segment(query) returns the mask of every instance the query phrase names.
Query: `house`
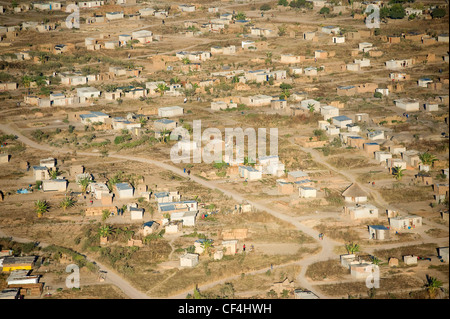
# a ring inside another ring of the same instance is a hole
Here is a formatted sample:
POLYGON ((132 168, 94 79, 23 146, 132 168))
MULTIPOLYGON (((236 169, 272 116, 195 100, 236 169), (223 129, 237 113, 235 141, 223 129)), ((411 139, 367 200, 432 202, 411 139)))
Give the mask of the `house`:
POLYGON ((323 33, 330 34, 336 34, 340 33, 340 28, 335 26, 325 26, 321 28, 321 30, 323 33))
POLYGON ((314 76, 318 74, 318 69, 315 67, 308 67, 304 68, 304 74, 308 76, 314 76))
POLYGON ((438 183, 434 183, 433 186, 434 196, 437 203, 440 203, 448 199, 449 195, 449 184, 438 183))
POLYGON ((131 220, 141 220, 143 219, 144 209, 140 209, 135 207, 131 207, 129 208, 130 216, 131 220))
POLYGON ((106 184, 102 183, 90 183, 88 187, 89 192, 94 194, 94 198, 98 199, 102 199, 103 196, 109 194, 109 189, 106 184))
POLYGON ((362 42, 358 44, 358 50, 364 52, 366 52, 368 48, 369 49, 373 48, 373 44, 371 43, 366 42, 362 42))
POLYGON ((345 36, 333 36, 332 39, 332 43, 338 44, 345 43, 345 36))
POLYGON ((361 65, 357 63, 350 63, 346 65, 346 68, 348 71, 352 71, 356 72, 361 70, 361 65))
POLYGON ((134 188, 130 185, 127 183, 118 183, 114 185, 116 189, 118 194, 118 197, 121 199, 133 198, 134 188))
POLYGON ((314 55, 315 59, 324 59, 328 58, 328 52, 323 50, 315 50, 315 51, 314 55))
POLYGON ((350 124, 352 123, 352 119, 344 115, 342 115, 340 116, 332 117, 332 124, 337 127, 342 128, 346 128, 348 124, 350 124))
POLYGON ((440 34, 439 36, 438 34, 437 41, 440 42, 449 43, 449 34, 440 34))
POLYGON ((167 107, 164 107, 158 108, 158 116, 161 117, 170 117, 179 116, 183 115, 184 111, 184 110, 182 107, 178 106, 171 106, 167 107))
POLYGON ((407 163, 401 159, 397 158, 388 158, 386 161, 388 169, 392 173, 395 168, 396 170, 396 167, 400 167, 402 169, 406 169, 407 167, 407 163))
POLYGON ((380 151, 375 151, 374 154, 375 160, 379 162, 380 163, 386 164, 387 162, 387 160, 392 158, 392 154, 390 152, 380 151))
POLYGON ((48 168, 44 166, 33 166, 34 175, 35 177, 35 181, 41 181, 45 180, 50 179, 50 174, 49 176, 48 168))
POLYGON ((308 291, 300 289, 295 289, 294 292, 294 299, 320 299, 317 295, 310 291, 308 291))
POLYGON ((272 96, 264 95, 254 95, 256 96, 243 97, 241 98, 241 102, 249 106, 263 106, 270 105, 273 98, 272 96))
POLYGON ((410 229, 422 226, 422 217, 413 215, 409 215, 407 216, 402 216, 389 218, 389 221, 390 229, 395 230, 403 230, 410 229))
POLYGON ((108 20, 114 20, 123 19, 124 17, 124 12, 106 12, 105 14, 105 18, 108 20))
POLYGON ((312 40, 317 39, 315 35, 315 32, 304 32, 303 35, 303 39, 305 40, 314 41, 312 40))
POLYGON ((140 42, 141 43, 148 43, 152 42, 153 36, 153 32, 148 30, 142 30, 138 31, 134 31, 131 35, 133 40, 136 40, 140 42))
POLYGON ((350 267, 351 276, 357 279, 367 279, 374 271, 375 264, 364 262, 362 262, 360 263, 351 264, 350 267))
POLYGON ((9 272, 17 270, 31 270, 35 263, 36 257, 37 256, 28 256, 18 257, 12 256, 8 256, 3 259, 2 267, 2 271, 5 272, 9 272))
POLYGON ((42 188, 44 192, 51 191, 63 192, 67 190, 67 184, 68 184, 67 180, 63 179, 54 179, 50 180, 43 180, 42 183, 42 188))
POLYGON ((300 181, 307 180, 309 179, 309 175, 306 173, 300 170, 298 171, 296 171, 288 172, 287 177, 288 181, 292 182, 296 182, 300 181))
POLYGON ((305 58, 304 56, 298 56, 291 54, 281 54, 280 59, 280 63, 289 64, 301 63, 305 58))
POLYGON ((404 99, 400 99, 394 100, 395 106, 406 111, 419 111, 420 109, 419 103, 417 100, 409 98, 402 98, 404 99))
POLYGON ((356 94, 357 93, 357 89, 356 86, 351 85, 349 86, 338 86, 337 89, 337 95, 342 96, 351 96, 356 94))
POLYGON ((28 275, 29 271, 30 270, 15 270, 10 272, 10 274, 6 280, 8 286, 16 285, 20 285, 37 284, 39 281, 39 275, 28 275))
POLYGON ((416 265, 418 261, 418 257, 414 255, 405 255, 407 256, 403 256, 403 262, 407 265, 416 265))
POLYGON ((323 115, 325 121, 326 121, 331 118, 338 117, 339 115, 339 108, 329 105, 322 105, 324 106, 320 106, 320 111, 321 115, 323 115))
POLYGON ((350 215, 351 219, 355 220, 358 219, 379 218, 378 209, 376 206, 369 204, 358 204, 355 206, 348 206, 344 207, 344 211, 345 213, 350 215))
POLYGON ((175 212, 171 213, 171 221, 181 221, 183 226, 190 226, 194 227, 196 222, 196 217, 198 212, 196 209, 195 211, 191 211, 175 212))
POLYGON ((91 98, 99 98, 101 93, 101 91, 95 88, 91 87, 85 87, 81 88, 77 88, 77 95, 78 97, 91 98))
POLYGON ((442 247, 438 248, 438 256, 440 256, 443 261, 447 263, 449 262, 449 247, 442 247))
POLYGON ((379 240, 383 240, 391 238, 390 237, 390 230, 386 226, 380 225, 370 225, 368 226, 369 234, 369 239, 379 240))
POLYGON ((19 299, 20 297, 19 288, 12 288, 8 289, 4 289, 0 291, 0 300, 7 299, 19 299))
POLYGON ((419 87, 422 87, 427 88, 429 83, 430 84, 433 83, 433 80, 429 78, 419 78, 417 82, 419 87))
POLYGON ((158 229, 159 225, 157 222, 153 221, 150 221, 143 224, 142 225, 140 231, 144 237, 145 237, 153 233, 158 229))
POLYGON ((427 173, 419 172, 419 173, 415 175, 415 180, 425 185, 432 185, 433 183, 433 179, 429 173, 427 173))
POLYGON ((105 123, 106 119, 110 118, 109 117, 109 115, 105 114, 106 113, 95 111, 93 111, 87 114, 80 114, 79 118, 80 118, 81 123, 85 124, 100 123, 105 123))
POLYGON ((349 136, 347 139, 347 144, 348 146, 356 148, 361 149, 363 148, 363 144, 366 142, 362 137, 358 136, 349 136))
POLYGON ((221 245, 222 245, 224 253, 224 255, 232 255, 236 254, 237 250, 237 248, 238 240, 225 240, 227 241, 222 241, 221 245))
POLYGON ((158 192, 154 194, 154 196, 157 202, 160 203, 169 203, 176 202, 181 200, 181 196, 178 191, 174 191, 172 192, 158 192))
POLYGON ((419 152, 415 150, 408 150, 401 153, 402 157, 402 158, 406 163, 409 166, 413 167, 417 167, 421 161, 419 156, 419 152))
POLYGON ((196 266, 199 262, 199 255, 197 254, 191 253, 187 253, 181 256, 180 257, 180 267, 187 267, 191 268, 196 266))
POLYGON ((413 59, 406 59, 402 60, 390 60, 385 62, 385 65, 387 69, 398 69, 407 67, 412 66, 414 62, 413 59))
POLYGON ((302 100, 300 104, 300 107, 305 110, 309 111, 311 107, 312 108, 316 111, 316 112, 320 110, 321 104, 319 101, 312 99, 305 99, 307 100, 302 100))
POLYGON ((304 186, 300 186, 299 189, 299 194, 300 198, 316 198, 317 194, 317 190, 315 188, 304 186))
POLYGON ((166 119, 159 119, 154 121, 153 126, 156 131, 161 131, 166 130, 170 131, 176 128, 177 126, 177 122, 172 120, 166 119))
POLYGON ((362 190, 360 186, 354 183, 352 183, 342 194, 346 202, 358 203, 362 203, 367 201, 367 194, 366 192, 362 190))
POLYGON ((47 168, 55 168, 56 166, 56 159, 51 157, 49 158, 41 159, 40 162, 40 166, 46 167, 47 168))
POLYGON ((250 181, 254 180, 258 180, 262 178, 262 172, 256 169, 251 166, 239 166, 239 175, 243 178, 250 181))
POLYGON ((216 110, 214 111, 220 110, 224 110, 228 109, 237 108, 237 103, 229 103, 222 101, 212 101, 211 104, 211 110, 216 110))
POLYGON ((406 147, 399 145, 393 145, 389 146, 389 152, 390 152, 394 155, 401 155, 402 152, 406 152, 406 147))
POLYGON ((284 99, 274 99, 276 100, 271 100, 271 108, 277 110, 286 109, 287 107, 287 101, 284 99))
POLYGON ((422 106, 424 106, 424 110, 428 112, 432 112, 439 111, 439 107, 437 103, 432 103, 428 102, 430 103, 426 103, 422 106))
POLYGON ((10 155, 8 154, 0 154, 0 164, 5 163, 9 163, 10 159, 10 155))
POLYGON ((276 181, 277 185, 277 190, 279 194, 293 194, 294 192, 294 184, 283 179, 280 179, 276 181))
POLYGON ((380 145, 378 143, 374 142, 370 142, 368 143, 364 143, 363 146, 363 150, 368 154, 371 156, 373 155, 375 151, 379 151, 380 149, 380 145))
POLYGON ((179 233, 182 229, 182 227, 183 223, 178 221, 172 221, 165 225, 165 233, 168 234, 174 234, 179 233))

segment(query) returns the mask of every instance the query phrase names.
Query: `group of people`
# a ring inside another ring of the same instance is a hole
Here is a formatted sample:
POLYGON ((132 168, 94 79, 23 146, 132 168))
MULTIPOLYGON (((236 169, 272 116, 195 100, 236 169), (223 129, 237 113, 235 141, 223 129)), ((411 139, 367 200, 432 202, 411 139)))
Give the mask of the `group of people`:
POLYGON ((323 240, 324 236, 324 234, 322 233, 319 234, 319 239, 322 240, 323 240))

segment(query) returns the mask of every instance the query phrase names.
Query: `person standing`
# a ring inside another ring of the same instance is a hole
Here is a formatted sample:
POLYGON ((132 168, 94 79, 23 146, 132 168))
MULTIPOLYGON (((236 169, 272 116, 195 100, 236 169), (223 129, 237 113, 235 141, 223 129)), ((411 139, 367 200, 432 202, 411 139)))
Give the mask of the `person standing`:
POLYGON ((245 252, 246 247, 244 243, 243 248, 243 252, 245 252))

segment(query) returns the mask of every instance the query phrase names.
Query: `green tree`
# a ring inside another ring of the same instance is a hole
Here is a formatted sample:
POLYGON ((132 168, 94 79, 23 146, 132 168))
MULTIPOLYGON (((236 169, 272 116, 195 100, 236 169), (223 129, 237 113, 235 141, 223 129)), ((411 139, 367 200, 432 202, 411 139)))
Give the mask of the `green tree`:
POLYGON ((433 155, 427 152, 426 152, 419 154, 419 159, 421 160, 424 165, 432 165, 436 160, 437 162, 437 158, 433 155))
POLYGON ((169 86, 168 88, 164 83, 159 83, 157 86, 157 87, 155 91, 160 93, 161 98, 163 96, 165 91, 169 90, 169 86))
POLYGON ((391 6, 389 10, 389 17, 392 19, 402 19, 404 18, 406 14, 405 10, 402 5, 398 3, 391 6))
MULTIPOLYGON (((104 209, 102 212, 102 221, 104 221, 110 217, 111 213, 108 209, 104 209)), ((105 237, 107 236, 102 236, 105 237)))
POLYGON ((98 233, 100 236, 101 237, 108 237, 111 233, 112 235, 113 230, 111 226, 107 225, 103 225, 98 229, 98 233))
POLYGON ((436 8, 432 10, 431 15, 433 19, 437 18, 439 18, 437 19, 442 18, 446 16, 446 10, 443 8, 436 8))
POLYGON ((49 175, 51 179, 57 179, 57 177, 61 175, 61 172, 56 168, 52 169, 49 170, 49 175))
POLYGON ((212 246, 212 241, 210 240, 205 240, 201 245, 201 246, 204 250, 204 252, 205 254, 209 254, 210 250, 212 246))
POLYGON ((393 174, 395 179, 400 180, 401 180, 404 174, 403 174, 405 170, 406 169, 402 169, 401 166, 395 166, 397 167, 393 168, 393 174))
POLYGON ((48 212, 49 208, 49 205, 47 201, 43 200, 38 200, 34 203, 35 211, 36 213, 38 218, 40 218, 42 217, 44 213, 48 212))
POLYGON ((350 244, 346 244, 345 247, 347 251, 349 254, 353 254, 360 251, 360 248, 358 244, 352 243, 348 243, 350 244))
POLYGON ((91 182, 92 182, 90 178, 88 177, 84 177, 78 180, 78 184, 81 186, 82 192, 82 193, 86 193, 88 187, 91 182))
POLYGON ((326 15, 330 13, 330 9, 327 7, 322 7, 319 12, 319 14, 326 15))
POLYGON ((270 4, 266 4, 268 3, 264 4, 260 7, 261 12, 262 11, 266 11, 271 10, 271 8, 270 4))
POLYGON ((182 61, 183 64, 186 65, 191 63, 191 61, 187 58, 183 58, 182 61))
POLYGON ((237 20, 246 20, 246 14, 242 12, 240 12, 236 14, 234 19, 237 20))
POLYGON ((289 5, 289 4, 288 0, 279 0, 277 4, 282 6, 286 6, 285 7, 289 5))
POLYGON ((65 196, 60 203, 60 207, 65 211, 66 209, 74 206, 76 202, 73 197, 65 196))
POLYGON ((442 290, 443 283, 436 278, 427 275, 427 283, 425 284, 425 288, 428 293, 430 298, 433 299, 435 299, 440 291, 442 290))

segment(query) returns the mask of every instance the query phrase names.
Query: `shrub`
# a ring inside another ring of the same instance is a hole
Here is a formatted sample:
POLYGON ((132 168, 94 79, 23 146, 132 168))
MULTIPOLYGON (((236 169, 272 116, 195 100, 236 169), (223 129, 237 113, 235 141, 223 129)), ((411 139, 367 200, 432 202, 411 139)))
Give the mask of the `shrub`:
POLYGON ((443 18, 446 14, 446 13, 445 9, 441 8, 436 8, 431 12, 431 16, 434 18, 432 19, 437 18, 443 18))
POLYGON ((261 11, 267 11, 271 9, 271 6, 268 4, 263 4, 260 8, 261 11))

